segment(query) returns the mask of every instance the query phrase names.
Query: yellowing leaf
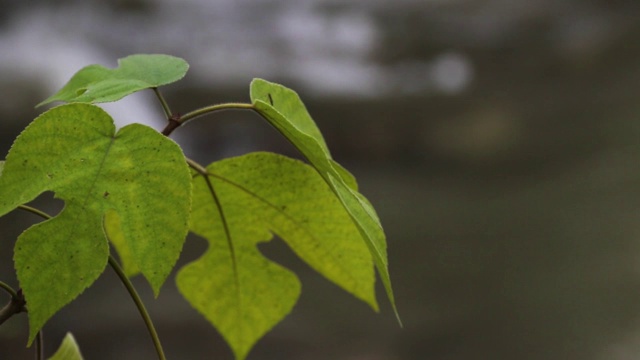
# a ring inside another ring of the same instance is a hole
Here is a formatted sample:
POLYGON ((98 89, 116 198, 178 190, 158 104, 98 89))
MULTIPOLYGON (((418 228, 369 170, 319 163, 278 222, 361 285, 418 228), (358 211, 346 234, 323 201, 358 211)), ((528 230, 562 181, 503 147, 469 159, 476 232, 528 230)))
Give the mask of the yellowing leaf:
POLYGON ((0 216, 33 199, 45 190, 54 191, 56 197, 66 201, 63 211, 55 217, 31 227, 20 236, 15 246, 14 259, 18 278, 28 304, 31 342, 38 331, 51 316, 92 284, 105 268, 109 251, 103 223, 105 213, 116 212, 120 219, 120 226, 130 258, 149 281, 156 294, 175 264, 188 229, 188 215, 190 207, 191 179, 183 154, 177 144, 150 128, 139 124, 128 125, 116 133, 112 118, 98 107, 86 104, 71 104, 58 107, 46 112, 33 121, 15 141, 6 159, 0 182, 0 216))
POLYGON ((116 101, 128 95, 141 90, 160 86, 175 82, 183 78, 187 71, 189 66, 183 59, 167 55, 155 54, 140 54, 129 56, 118 60, 118 69, 109 69, 99 65, 89 65, 78 71, 60 91, 42 102, 38 106, 57 101, 93 103, 99 103, 116 101))
POLYGON ((400 319, 395 304, 388 267, 386 238, 375 210, 362 194, 358 193, 353 176, 333 160, 319 131, 299 97, 295 92, 283 86, 260 79, 254 79, 251 84, 251 99, 256 110, 264 117, 296 147, 310 162, 329 185, 355 223, 362 235, 372 255, 388 297, 400 323, 400 319))
POLYGON ((131 277, 140 273, 136 260, 131 248, 128 244, 127 238, 123 232, 121 220, 117 212, 113 210, 110 210, 105 213, 104 222, 104 227, 110 241, 117 250, 122 266, 124 272, 127 277, 131 277))
POLYGON ((209 249, 202 257, 181 269, 177 277, 178 288, 187 300, 218 329, 234 351, 237 359, 244 359, 254 343, 285 316, 291 309, 299 296, 300 286, 294 274, 262 256, 256 247, 258 243, 269 241, 275 233, 303 260, 324 276, 377 310, 374 288, 375 279, 372 258, 354 222, 328 186, 312 167, 301 162, 271 153, 254 153, 220 161, 207 166, 208 176, 194 175, 191 230, 209 240, 209 249))

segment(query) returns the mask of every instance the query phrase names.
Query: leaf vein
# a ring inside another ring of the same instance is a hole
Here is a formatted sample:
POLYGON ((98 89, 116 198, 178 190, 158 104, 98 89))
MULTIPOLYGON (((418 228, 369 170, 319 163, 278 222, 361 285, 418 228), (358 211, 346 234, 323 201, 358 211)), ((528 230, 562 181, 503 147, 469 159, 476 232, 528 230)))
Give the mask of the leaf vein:
MULTIPOLYGON (((301 229, 314 243, 318 244, 322 241, 315 236, 313 232, 309 229, 301 222, 297 220, 277 206, 268 200, 240 184, 223 176, 214 173, 208 172, 207 175, 214 177, 235 187, 262 202, 286 218, 301 229)), ((347 269, 343 266, 342 262, 331 253, 329 252, 325 252, 326 255, 334 260, 334 262, 339 268, 343 270, 343 275, 352 281, 357 283, 357 279, 355 279, 347 269)))

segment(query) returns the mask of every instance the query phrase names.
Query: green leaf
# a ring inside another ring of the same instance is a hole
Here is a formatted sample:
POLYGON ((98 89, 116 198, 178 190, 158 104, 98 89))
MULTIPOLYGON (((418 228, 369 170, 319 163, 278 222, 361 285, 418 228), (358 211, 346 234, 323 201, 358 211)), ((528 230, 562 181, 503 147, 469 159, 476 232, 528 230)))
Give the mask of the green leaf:
POLYGON ((295 92, 283 86, 260 79, 254 79, 251 84, 251 99, 255 109, 293 144, 308 160, 316 169, 332 189, 354 221, 362 235, 372 255, 388 297, 398 320, 401 324, 395 304, 388 268, 386 238, 376 212, 366 198, 361 194, 357 192, 357 186, 352 175, 336 162, 332 158, 323 138, 299 97, 295 92))
POLYGON ((103 222, 106 213, 114 212, 119 215, 121 228, 131 259, 148 280, 156 294, 177 260, 188 229, 188 215, 190 207, 191 177, 183 155, 177 144, 150 128, 139 124, 132 124, 122 128, 116 134, 112 118, 97 106, 85 104, 70 104, 54 108, 35 119, 16 139, 6 159, 0 182, 0 216, 33 199, 45 190, 54 191, 56 197, 65 200, 65 207, 58 216, 29 228, 18 239, 15 246, 14 259, 18 278, 28 303, 30 327, 29 344, 47 320, 91 285, 104 269, 109 253, 103 222))
POLYGON ((56 101, 92 103, 112 102, 138 91, 169 84, 177 81, 184 77, 189 67, 187 62, 180 58, 167 55, 155 54, 139 54, 126 57, 118 60, 118 67, 114 69, 109 69, 99 65, 89 65, 78 71, 62 89, 36 106, 39 106, 56 101))
POLYGON ((61 345, 53 356, 48 359, 50 360, 83 360, 81 353, 75 339, 71 333, 67 333, 61 345))
POLYGON ((271 153, 254 153, 220 161, 207 166, 208 176, 194 175, 191 231, 209 240, 209 249, 202 257, 181 269, 177 276, 178 288, 188 301, 210 321, 221 333, 233 350, 237 359, 244 359, 255 342, 291 311, 300 293, 300 286, 296 276, 289 271, 263 257, 256 247, 258 243, 269 241, 275 233, 303 260, 325 277, 377 310, 374 288, 375 279, 373 262, 357 228, 336 197, 315 170, 302 162, 271 153))

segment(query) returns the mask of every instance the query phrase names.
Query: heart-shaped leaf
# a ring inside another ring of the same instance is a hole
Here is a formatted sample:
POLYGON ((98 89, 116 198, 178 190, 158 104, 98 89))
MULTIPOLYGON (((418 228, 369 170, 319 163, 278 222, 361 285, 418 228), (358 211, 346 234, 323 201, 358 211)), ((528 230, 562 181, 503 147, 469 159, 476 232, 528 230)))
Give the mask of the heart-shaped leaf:
POLYGON ((92 284, 104 269, 109 253, 103 222, 106 213, 118 213, 122 232, 127 255, 148 280, 156 294, 177 260, 188 229, 191 189, 191 177, 181 150, 175 143, 147 126, 136 124, 125 126, 116 133, 112 118, 97 106, 86 104, 68 104, 47 111, 32 122, 15 141, 6 159, 0 182, 0 216, 31 200, 44 191, 54 191, 56 197, 65 200, 65 207, 58 216, 27 229, 19 238, 15 246, 14 259, 18 278, 28 304, 30 327, 29 343, 48 319, 92 284))
POLYGON ((254 79, 251 84, 251 99, 255 109, 266 119, 296 147, 318 171, 338 197, 360 231, 372 255, 389 299, 399 323, 400 319, 395 304, 388 267, 385 235, 375 210, 362 194, 358 192, 353 176, 333 160, 321 134, 299 97, 294 91, 283 86, 260 79, 254 79))
POLYGON ((36 106, 39 106, 56 101, 92 103, 112 102, 138 91, 170 84, 183 78, 189 67, 187 62, 180 58, 167 55, 155 54, 140 54, 129 56, 118 60, 118 67, 114 69, 109 69, 99 65, 89 65, 78 71, 62 89, 36 106))
POLYGON ((328 186, 312 167, 301 162, 271 153, 253 153, 243 156, 220 161, 207 166, 208 175, 196 174, 194 178, 191 230, 207 239, 210 245, 206 253, 200 258, 181 269, 177 277, 179 290, 221 333, 233 350, 237 359, 244 359, 254 343, 285 316, 291 309, 299 297, 300 286, 295 275, 264 257, 256 247, 258 243, 269 241, 275 233, 303 260, 325 277, 377 310, 374 288, 375 279, 373 262, 357 228, 349 215, 328 186))

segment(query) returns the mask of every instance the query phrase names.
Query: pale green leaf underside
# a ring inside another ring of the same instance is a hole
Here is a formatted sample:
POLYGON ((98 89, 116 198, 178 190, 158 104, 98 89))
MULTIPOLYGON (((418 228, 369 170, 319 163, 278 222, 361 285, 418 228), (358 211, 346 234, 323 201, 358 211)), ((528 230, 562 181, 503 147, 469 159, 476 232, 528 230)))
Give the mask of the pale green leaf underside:
POLYGON ((44 191, 54 191, 56 197, 65 201, 65 207, 58 216, 27 229, 18 239, 15 246, 14 259, 19 281, 29 305, 30 343, 37 332, 52 315, 91 285, 104 269, 109 253, 103 222, 105 213, 112 212, 119 214, 121 228, 131 259, 147 278, 156 294, 178 258, 188 227, 191 185, 190 174, 183 155, 177 144, 147 126, 136 124, 127 125, 116 133, 112 118, 97 106, 86 104, 70 104, 51 109, 34 120, 15 141, 6 159, 0 182, 0 216, 33 199, 44 191))
POLYGON ((190 229, 209 240, 209 250, 199 259, 185 266, 177 275, 178 287, 187 300, 217 328, 230 345, 238 359, 244 359, 254 343, 285 316, 296 302, 301 289, 296 276, 289 271, 263 257, 256 247, 258 243, 271 240, 273 233, 281 237, 299 257, 324 276, 377 310, 374 288, 375 277, 371 256, 357 228, 334 194, 313 168, 299 161, 269 153, 254 153, 244 156, 223 160, 208 166, 209 179, 222 208, 221 214, 205 178, 200 175, 194 175, 193 206, 190 229), (224 227, 225 220, 231 237, 228 241, 224 227))
POLYGON ((391 304, 400 322, 396 308, 388 268, 385 235, 379 220, 373 208, 363 195, 358 192, 353 176, 332 159, 323 138, 299 97, 295 92, 283 86, 260 79, 254 79, 251 84, 251 100, 256 110, 263 116, 297 148, 317 170, 338 197, 356 224, 370 250, 391 304))
POLYGON ((76 73, 62 89, 36 106, 39 106, 56 101, 92 103, 114 102, 135 92, 172 83, 183 78, 189 67, 186 61, 180 58, 167 55, 155 54, 140 54, 129 56, 118 60, 118 66, 115 70, 98 65, 90 65, 83 68, 76 73))
POLYGON ((75 340, 75 339, 71 333, 67 333, 61 345, 53 356, 48 359, 51 360, 83 360, 80 350, 75 340))

